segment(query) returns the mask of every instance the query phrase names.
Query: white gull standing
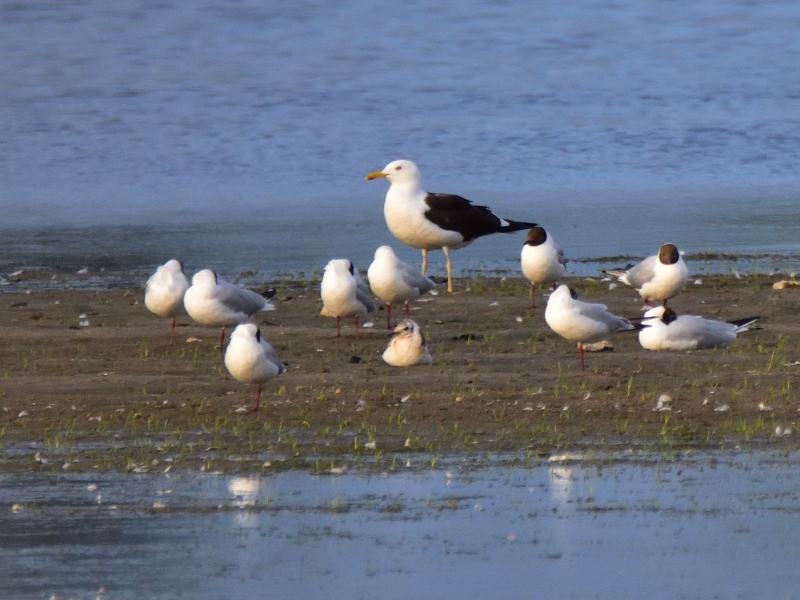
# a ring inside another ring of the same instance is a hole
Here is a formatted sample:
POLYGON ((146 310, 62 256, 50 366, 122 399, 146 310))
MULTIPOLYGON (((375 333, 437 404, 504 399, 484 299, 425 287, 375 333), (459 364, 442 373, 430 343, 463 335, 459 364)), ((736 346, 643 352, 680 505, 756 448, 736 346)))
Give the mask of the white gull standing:
POLYGON ((387 192, 384 207, 384 213, 387 225, 393 235, 402 242, 422 251, 422 275, 427 273, 427 254, 429 250, 442 249, 446 257, 448 278, 448 292, 453 292, 450 250, 464 247, 479 237, 494 233, 508 233, 534 227, 535 223, 511 221, 499 218, 486 207, 472 204, 469 200, 457 195, 426 192, 422 187, 420 172, 416 164, 407 160, 397 160, 388 164, 383 170, 370 173, 366 176, 367 181, 385 177, 391 184, 387 192))
POLYGON ((189 287, 189 283, 183 271, 183 264, 178 259, 171 259, 157 269, 150 277, 146 283, 144 304, 153 313, 162 317, 171 317, 172 321, 169 345, 173 346, 173 336, 176 325, 176 316, 184 312, 183 300, 185 292, 189 287))
POLYGON ((271 311, 276 308, 269 302, 267 298, 255 292, 234 285, 218 277, 215 272, 209 269, 204 269, 195 274, 192 279, 192 285, 186 292, 184 298, 184 307, 191 318, 202 325, 221 327, 220 350, 222 354, 226 327, 243 323, 260 311, 271 311))
POLYGON ((611 314, 605 305, 579 301, 576 292, 562 283, 551 295, 548 300, 544 316, 547 324, 557 334, 569 340, 577 341, 581 360, 581 370, 585 372, 584 359, 584 344, 597 342, 614 332, 634 329, 633 325, 629 320, 611 314))
POLYGON ((340 318, 345 317, 355 317, 356 338, 358 335, 359 317, 365 317, 367 313, 375 311, 377 307, 370 295, 369 290, 350 260, 344 259, 331 259, 325 267, 320 290, 323 303, 322 316, 336 318, 337 326, 336 338, 341 337, 340 330, 340 318))
POLYGON ((409 315, 409 302, 434 288, 434 283, 414 268, 398 259, 391 247, 387 246, 381 246, 376 250, 374 259, 367 272, 369 285, 373 293, 386 303, 387 311, 387 329, 391 329, 391 308, 392 304, 403 302, 405 306, 405 316, 409 315))
POLYGON ((566 260, 561 249, 557 246, 552 236, 547 233, 543 228, 538 226, 529 230, 526 241, 521 252, 521 265, 524 276, 531 282, 531 308, 536 308, 534 296, 536 285, 552 284, 564 277, 566 270, 566 260))
POLYGON ((408 319, 399 323, 395 329, 390 342, 382 357, 385 362, 391 366, 406 367, 417 365, 432 365, 432 359, 423 335, 417 323, 412 320, 408 319))
POLYGON ((673 350, 678 351, 717 347, 734 341, 739 333, 747 331, 750 325, 757 321, 759 317, 752 317, 726 322, 706 319, 702 317, 689 315, 677 315, 671 308, 659 306, 647 311, 641 324, 642 328, 639 334, 639 341, 642 347, 649 350, 673 350))
POLYGON ((245 323, 237 326, 231 335, 224 359, 225 366, 234 378, 244 383, 251 384, 258 384, 257 395, 253 411, 258 411, 262 389, 262 384, 277 376, 286 372, 286 368, 271 345, 261 338, 260 330, 254 323, 245 323))
POLYGON ((629 265, 624 269, 608 270, 604 272, 617 277, 622 282, 636 289, 645 302, 663 301, 663 306, 667 306, 667 300, 678 294, 684 287, 688 279, 688 269, 676 246, 670 243, 666 243, 661 246, 658 254, 647 258, 635 265, 629 265))

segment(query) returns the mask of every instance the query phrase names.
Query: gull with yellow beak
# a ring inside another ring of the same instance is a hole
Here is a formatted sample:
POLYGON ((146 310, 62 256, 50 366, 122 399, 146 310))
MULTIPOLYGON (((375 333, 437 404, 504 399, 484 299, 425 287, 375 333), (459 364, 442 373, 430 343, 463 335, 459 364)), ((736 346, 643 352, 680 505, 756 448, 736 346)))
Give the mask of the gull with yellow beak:
POLYGON ((391 184, 387 192, 384 207, 384 213, 388 228, 394 236, 404 243, 422 251, 422 275, 427 274, 427 251, 441 249, 447 260, 448 292, 453 292, 451 250, 464 247, 479 237, 494 233, 509 233, 535 227, 535 223, 512 221, 499 218, 486 207, 472 204, 469 200, 457 195, 426 192, 422 187, 420 173, 416 164, 407 160, 397 160, 390 163, 382 170, 367 174, 367 181, 385 177, 391 184))

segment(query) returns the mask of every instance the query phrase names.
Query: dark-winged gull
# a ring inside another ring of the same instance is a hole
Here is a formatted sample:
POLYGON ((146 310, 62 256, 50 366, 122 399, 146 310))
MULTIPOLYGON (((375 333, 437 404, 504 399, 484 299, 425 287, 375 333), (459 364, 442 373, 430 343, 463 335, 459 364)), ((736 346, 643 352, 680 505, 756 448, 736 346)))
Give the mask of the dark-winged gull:
POLYGON ((384 213, 387 225, 394 236, 404 243, 422 251, 422 275, 427 273, 427 251, 441 248, 446 256, 448 279, 448 292, 453 292, 450 250, 462 248, 479 237, 495 233, 509 233, 534 227, 535 223, 512 221, 499 218, 486 207, 473 204, 468 200, 458 195, 426 192, 422 187, 420 172, 416 164, 407 160, 397 160, 388 164, 383 170, 369 173, 365 179, 386 178, 391 184, 387 192, 384 207, 384 213))

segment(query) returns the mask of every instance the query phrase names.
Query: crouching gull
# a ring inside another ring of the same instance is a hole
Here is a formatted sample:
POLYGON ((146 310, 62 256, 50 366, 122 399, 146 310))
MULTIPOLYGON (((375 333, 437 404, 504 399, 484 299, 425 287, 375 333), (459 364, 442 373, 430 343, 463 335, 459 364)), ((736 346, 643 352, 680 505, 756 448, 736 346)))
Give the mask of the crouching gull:
POLYGON ((192 279, 192 285, 186 292, 184 298, 184 307, 191 318, 202 325, 218 327, 222 328, 220 343, 220 354, 223 350, 225 327, 241 324, 257 313, 263 311, 271 311, 276 308, 267 300, 275 292, 271 290, 265 296, 237 286, 217 277, 216 273, 209 269, 204 269, 195 274, 192 279))
POLYGON ((666 243, 661 246, 658 254, 648 257, 636 265, 628 265, 625 269, 608 270, 603 272, 615 276, 622 282, 636 289, 647 304, 653 301, 663 301, 663 306, 667 306, 667 300, 678 294, 684 287, 688 279, 688 269, 676 246, 670 243, 666 243))
POLYGON ((426 274, 428 250, 442 249, 446 257, 448 278, 448 292, 453 292, 450 250, 464 247, 479 237, 494 233, 509 233, 534 227, 535 223, 512 221, 499 218, 486 207, 472 204, 469 200, 457 195, 425 192, 422 188, 420 172, 416 164, 407 160, 397 160, 388 164, 383 170, 370 173, 366 176, 367 181, 382 178, 388 179, 390 183, 384 206, 385 219, 392 234, 402 242, 422 251, 422 275, 426 274))
POLYGON ((147 308, 153 313, 162 317, 171 317, 172 321, 169 345, 173 346, 173 337, 177 315, 184 312, 184 295, 189 287, 189 283, 183 271, 183 264, 176 259, 172 259, 157 268, 155 273, 147 280, 144 303, 147 308))
POLYGON ((565 267, 567 262, 562 251, 556 244, 552 236, 547 233, 542 227, 535 227, 529 230, 526 241, 521 252, 521 265, 524 276, 531 282, 531 309, 536 308, 534 296, 536 285, 553 284, 564 276, 566 271, 565 267))
POLYGON ((251 384, 258 384, 257 395, 253 411, 258 411, 262 388, 262 384, 277 376, 286 372, 286 367, 280 360, 276 352, 269 343, 262 339, 259 328, 254 323, 245 323, 237 326, 231 335, 229 344, 224 357, 225 366, 234 378, 244 383, 251 384))
POLYGON ((323 306, 321 316, 336 318, 337 326, 336 338, 340 337, 340 318, 345 317, 355 317, 356 338, 358 336, 359 317, 365 317, 367 313, 375 311, 377 307, 370 295, 369 290, 350 260, 344 259, 332 259, 325 267, 320 289, 323 306))
POLYGON ((405 320, 396 326, 390 342, 382 357, 385 362, 391 366, 404 367, 419 365, 432 365, 432 359, 423 335, 417 323, 412 320, 405 320))
POLYGON ((671 308, 659 306, 647 311, 641 324, 642 328, 639 334, 639 341, 642 347, 649 350, 669 350, 678 351, 717 347, 734 341, 739 333, 747 331, 750 325, 757 321, 759 317, 752 317, 726 322, 706 319, 702 317, 689 315, 677 315, 671 308))
POLYGON ((597 342, 602 340, 611 333, 624 330, 634 330, 634 326, 629 320, 616 316, 609 312, 606 306, 601 304, 583 302, 577 299, 577 293, 566 285, 562 284, 551 295, 548 300, 544 316, 547 324, 555 333, 569 340, 577 341, 580 354, 581 370, 585 372, 584 359, 584 344, 597 342))
POLYGON ((402 301, 405 305, 405 317, 409 316, 409 301, 415 299, 421 295, 430 291, 434 288, 434 283, 415 269, 398 259, 393 250, 390 246, 381 246, 376 250, 374 260, 367 271, 367 275, 370 287, 374 294, 386 303, 387 313, 387 329, 391 329, 391 306, 402 301))

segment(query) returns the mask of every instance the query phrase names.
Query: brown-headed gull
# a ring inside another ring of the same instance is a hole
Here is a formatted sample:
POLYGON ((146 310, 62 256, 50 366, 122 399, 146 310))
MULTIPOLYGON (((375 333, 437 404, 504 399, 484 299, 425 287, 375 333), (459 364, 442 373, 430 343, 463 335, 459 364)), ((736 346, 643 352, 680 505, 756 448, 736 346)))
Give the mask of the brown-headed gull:
POLYGON ((659 306, 647 311, 641 324, 642 328, 639 334, 639 341, 642 347, 649 350, 669 350, 680 351, 715 347, 724 345, 734 341, 739 333, 747 331, 750 325, 757 321, 759 317, 752 317, 726 322, 706 319, 702 317, 689 315, 677 315, 671 308, 659 306))
POLYGON ((521 265, 524 276, 531 282, 531 308, 536 308, 534 296, 536 285, 553 284, 565 276, 567 261, 562 251, 556 244, 552 236, 547 233, 544 228, 538 226, 529 230, 526 241, 523 246, 521 253, 521 265))
POLYGON ((663 306, 667 306, 667 300, 678 294, 684 287, 688 279, 688 269, 676 246, 670 243, 666 243, 661 246, 658 254, 647 258, 635 265, 630 265, 625 268, 604 271, 610 275, 618 277, 619 281, 635 288, 646 302, 663 301, 663 306))

